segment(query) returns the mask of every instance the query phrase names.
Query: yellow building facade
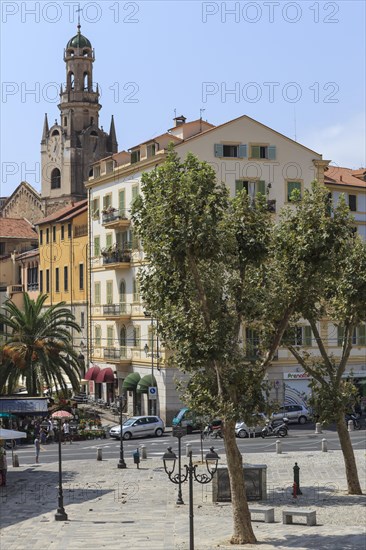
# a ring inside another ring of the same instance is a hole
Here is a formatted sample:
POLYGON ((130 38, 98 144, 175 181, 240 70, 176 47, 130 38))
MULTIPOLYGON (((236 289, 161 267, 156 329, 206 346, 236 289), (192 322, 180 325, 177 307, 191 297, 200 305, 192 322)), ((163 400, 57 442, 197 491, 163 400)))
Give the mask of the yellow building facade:
POLYGON ((39 292, 47 295, 46 306, 64 302, 74 315, 81 329, 81 333, 73 332, 73 346, 83 354, 87 351, 88 301, 88 271, 87 264, 88 228, 87 201, 83 200, 58 211, 38 222, 39 248, 39 292))

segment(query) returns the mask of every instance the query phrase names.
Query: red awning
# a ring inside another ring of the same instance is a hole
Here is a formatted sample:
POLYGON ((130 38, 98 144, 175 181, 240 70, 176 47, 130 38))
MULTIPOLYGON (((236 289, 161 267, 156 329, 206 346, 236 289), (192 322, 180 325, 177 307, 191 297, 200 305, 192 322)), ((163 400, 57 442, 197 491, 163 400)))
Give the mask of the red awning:
POLYGON ((100 367, 96 366, 92 366, 94 367, 89 368, 84 377, 84 379, 89 381, 94 380, 96 380, 97 377, 100 372, 100 367))
POLYGON ((115 378, 114 379, 114 374, 112 369, 110 368, 105 368, 100 371, 97 376, 95 380, 96 383, 113 383, 115 378))

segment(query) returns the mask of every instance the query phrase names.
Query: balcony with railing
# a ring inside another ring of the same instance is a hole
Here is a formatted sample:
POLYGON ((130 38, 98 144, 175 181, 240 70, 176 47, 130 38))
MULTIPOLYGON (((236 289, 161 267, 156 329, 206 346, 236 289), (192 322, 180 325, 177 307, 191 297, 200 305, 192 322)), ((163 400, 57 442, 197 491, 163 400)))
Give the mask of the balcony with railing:
POLYGON ((114 362, 127 361, 131 361, 131 349, 125 346, 115 347, 108 346, 103 348, 103 356, 104 360, 114 362))
POLYGON ((103 316, 111 318, 112 317, 130 317, 131 315, 131 304, 124 303, 121 303, 117 304, 111 304, 103 305, 102 308, 103 312, 103 316))
POLYGON ((33 291, 37 291, 39 290, 39 286, 38 282, 27 283, 27 291, 29 292, 33 291))
POLYGON ((107 266, 111 265, 111 267, 116 267, 112 264, 128 264, 128 267, 131 261, 131 249, 126 242, 126 246, 120 247, 117 244, 112 247, 103 249, 101 252, 103 266, 107 266))
POLYGON ((118 209, 110 207, 102 211, 102 225, 110 228, 127 227, 130 225, 130 219, 128 216, 128 210, 124 209, 118 209))

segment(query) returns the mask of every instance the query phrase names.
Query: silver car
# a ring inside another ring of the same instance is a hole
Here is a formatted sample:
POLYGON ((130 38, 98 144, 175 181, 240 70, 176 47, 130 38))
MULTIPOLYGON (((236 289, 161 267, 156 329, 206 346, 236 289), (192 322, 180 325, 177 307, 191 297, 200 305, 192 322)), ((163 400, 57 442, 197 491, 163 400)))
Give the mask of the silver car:
MULTIPOLYGON (((145 437, 150 436, 155 436, 159 437, 163 435, 165 428, 163 420, 156 416, 135 416, 128 419, 123 423, 122 428, 123 439, 126 440, 133 438, 145 437)), ((120 439, 120 425, 116 425, 109 430, 110 437, 120 439)))
POLYGON ((253 434, 254 436, 262 431, 266 419, 264 414, 253 415, 253 421, 249 427, 244 421, 237 421, 235 427, 235 432, 237 437, 242 438, 246 438, 253 434))
POLYGON ((310 419, 311 415, 310 411, 301 405, 297 405, 293 404, 294 405, 286 405, 278 412, 272 414, 271 419, 276 421, 277 420, 281 420, 285 417, 291 422, 297 422, 300 424, 304 424, 310 419))

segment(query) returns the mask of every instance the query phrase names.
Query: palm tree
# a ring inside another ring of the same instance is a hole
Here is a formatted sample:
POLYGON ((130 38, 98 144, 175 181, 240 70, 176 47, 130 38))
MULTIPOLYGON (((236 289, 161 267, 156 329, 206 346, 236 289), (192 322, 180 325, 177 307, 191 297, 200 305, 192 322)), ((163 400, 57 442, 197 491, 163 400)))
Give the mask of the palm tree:
POLYGON ((7 300, 3 306, 4 312, 0 314, 0 321, 10 334, 6 339, 0 354, 0 393, 12 393, 23 378, 29 396, 42 395, 44 386, 50 387, 56 386, 62 390, 67 390, 66 376, 68 378, 74 390, 78 390, 80 382, 80 369, 77 355, 72 346, 71 328, 80 333, 80 328, 76 322, 73 314, 64 306, 65 302, 43 308, 48 295, 39 295, 36 300, 30 299, 28 294, 24 292, 24 310, 19 309, 11 300, 7 300))

